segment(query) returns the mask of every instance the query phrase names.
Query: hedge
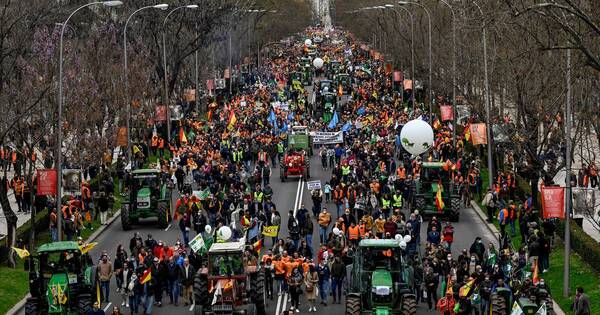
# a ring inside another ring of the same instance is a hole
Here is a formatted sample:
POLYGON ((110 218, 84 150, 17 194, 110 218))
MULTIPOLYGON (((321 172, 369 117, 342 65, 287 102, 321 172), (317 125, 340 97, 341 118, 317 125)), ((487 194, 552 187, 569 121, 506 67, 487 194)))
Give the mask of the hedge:
MULTIPOLYGON (((570 227, 571 249, 578 253, 586 263, 590 265, 596 272, 600 272, 600 244, 586 233, 583 230, 574 220, 570 220, 570 227)), ((564 222, 561 222, 557 227, 558 236, 564 239, 564 222)))
MULTIPOLYGON (((48 230, 49 222, 49 214, 47 210, 41 212, 36 214, 36 220, 35 231, 37 236, 41 231, 48 230)), ((30 232, 32 227, 31 220, 29 220, 21 226, 17 228, 16 233, 16 240, 22 239, 25 244, 29 244, 30 232)), ((8 257, 10 246, 6 243, 8 240, 8 235, 4 239, 4 244, 0 244, 0 262, 5 262, 8 257)))

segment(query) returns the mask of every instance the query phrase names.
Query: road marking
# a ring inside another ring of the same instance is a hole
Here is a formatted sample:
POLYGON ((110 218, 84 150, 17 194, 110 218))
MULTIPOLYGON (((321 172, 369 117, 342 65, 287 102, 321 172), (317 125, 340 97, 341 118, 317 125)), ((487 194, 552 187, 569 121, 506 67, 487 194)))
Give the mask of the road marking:
POLYGON ((190 307, 189 310, 191 312, 194 310, 195 304, 194 302, 190 307))
POLYGON ((167 227, 167 229, 166 227, 164 231, 168 231, 170 229, 171 225, 170 223, 167 227))
POLYGON ((300 190, 302 189, 302 185, 303 181, 302 178, 301 178, 298 183, 295 199, 293 209, 293 216, 296 217, 296 213, 298 208, 298 204, 299 200, 298 199, 300 195, 300 190))
POLYGON ((281 304, 281 302, 283 294, 278 294, 278 298, 277 303, 275 315, 280 314, 281 308, 280 310, 281 304))
POLYGON ((112 302, 109 302, 105 307, 103 310, 105 311, 103 312, 107 312, 108 308, 112 305, 112 302))
POLYGON ((286 310, 287 310, 287 302, 288 298, 288 294, 287 291, 284 295, 283 300, 282 312, 286 310))

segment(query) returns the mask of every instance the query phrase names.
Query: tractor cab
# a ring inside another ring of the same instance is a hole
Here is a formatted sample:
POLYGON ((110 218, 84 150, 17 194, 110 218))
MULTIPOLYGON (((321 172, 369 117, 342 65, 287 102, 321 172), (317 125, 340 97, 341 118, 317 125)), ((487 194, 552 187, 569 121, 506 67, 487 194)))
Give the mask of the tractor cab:
POLYGON ((460 198, 460 194, 457 187, 452 180, 451 171, 445 163, 441 162, 423 162, 420 174, 419 179, 415 181, 415 190, 416 194, 415 203, 416 208, 424 215, 431 215, 446 216, 452 221, 458 221, 461 207, 460 198))
POLYGON ((350 94, 352 90, 352 84, 350 76, 346 73, 340 73, 335 76, 334 81, 336 86, 341 87, 344 94, 350 94))
POLYGON ((157 217, 159 227, 165 228, 170 220, 170 198, 171 192, 166 182, 162 180, 160 170, 156 169, 139 169, 133 171, 129 189, 130 189, 129 200, 124 201, 121 211, 121 216, 122 226, 124 230, 130 229, 131 224, 135 223, 141 218, 157 217))
POLYGON ((416 300, 411 287, 413 280, 404 260, 404 249, 406 244, 403 240, 389 239, 365 239, 360 241, 359 245, 355 253, 352 272, 352 282, 346 304, 346 314, 391 314, 414 315, 416 311, 416 300))
POLYGON ((30 292, 31 296, 26 302, 26 314, 66 314, 75 313, 84 314, 91 308, 92 300, 91 295, 95 288, 95 280, 96 270, 89 255, 82 253, 78 243, 73 241, 65 241, 44 244, 39 247, 35 256, 31 256, 28 260, 30 292))

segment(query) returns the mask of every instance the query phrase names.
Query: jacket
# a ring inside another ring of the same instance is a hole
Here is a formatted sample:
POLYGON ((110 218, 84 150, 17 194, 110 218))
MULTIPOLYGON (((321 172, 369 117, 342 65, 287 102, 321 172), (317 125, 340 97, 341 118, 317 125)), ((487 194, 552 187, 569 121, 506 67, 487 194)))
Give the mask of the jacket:
POLYGON ((188 286, 193 285, 194 279, 194 278, 196 271, 192 265, 190 264, 188 267, 188 273, 186 277, 186 273, 185 266, 180 266, 180 277, 179 277, 183 286, 188 286))

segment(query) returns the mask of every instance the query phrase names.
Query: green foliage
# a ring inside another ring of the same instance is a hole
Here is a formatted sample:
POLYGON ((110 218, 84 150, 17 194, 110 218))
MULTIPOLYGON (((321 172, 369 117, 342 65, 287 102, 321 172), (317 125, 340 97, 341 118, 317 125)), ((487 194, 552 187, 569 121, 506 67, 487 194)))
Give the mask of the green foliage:
POLYGON ((23 269, 23 260, 18 260, 17 265, 15 269, 4 266, 0 266, 0 314, 7 314, 9 309, 24 296, 26 295, 29 290, 28 283, 28 273, 23 269))
MULTIPOLYGON (((570 226, 571 248, 580 255, 582 260, 589 264, 595 271, 600 273, 600 244, 594 239, 584 232, 583 229, 572 220, 571 219, 570 226)), ((564 235, 564 222, 557 227, 557 235, 564 235)))

